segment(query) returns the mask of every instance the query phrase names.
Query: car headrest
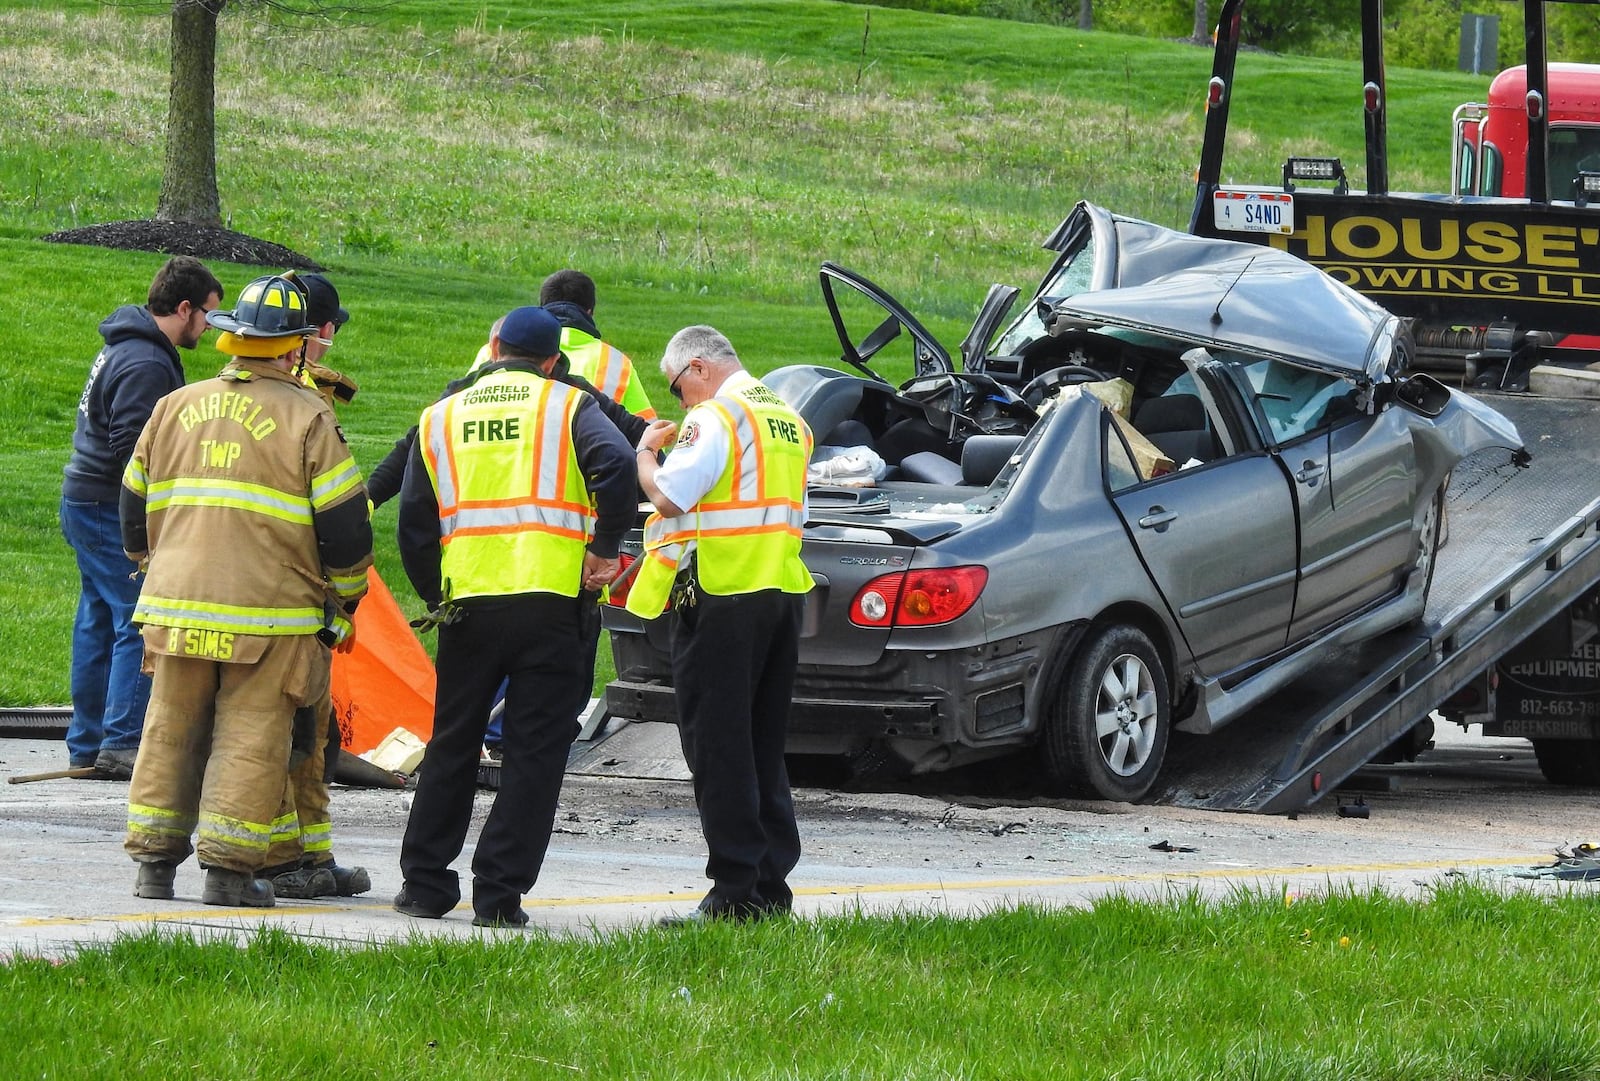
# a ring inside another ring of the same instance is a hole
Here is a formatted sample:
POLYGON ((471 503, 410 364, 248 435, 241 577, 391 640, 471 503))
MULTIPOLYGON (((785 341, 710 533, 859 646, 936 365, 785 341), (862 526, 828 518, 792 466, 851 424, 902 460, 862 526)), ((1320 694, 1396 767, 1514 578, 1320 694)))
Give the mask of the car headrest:
POLYGON ((1199 397, 1192 394, 1175 394, 1151 398, 1143 402, 1133 419, 1135 427, 1143 433, 1184 431, 1203 429, 1207 427, 1204 407, 1199 397))
POLYGON ((847 376, 819 381, 813 385, 804 400, 793 404, 812 432, 819 435, 829 433, 852 416, 861 405, 865 380, 847 376))
POLYGON ((871 432, 866 424, 856 419, 846 419, 827 432, 818 431, 817 446, 851 447, 858 446, 872 447, 873 443, 871 432))
POLYGON ((963 445, 961 461, 962 483, 968 485, 989 486, 1017 450, 1024 437, 1020 435, 975 435, 968 438, 963 445))
POLYGON ((957 485, 962 483, 963 472, 961 467, 954 462, 932 451, 920 451, 908 455, 899 463, 902 476, 905 480, 946 485, 957 485))

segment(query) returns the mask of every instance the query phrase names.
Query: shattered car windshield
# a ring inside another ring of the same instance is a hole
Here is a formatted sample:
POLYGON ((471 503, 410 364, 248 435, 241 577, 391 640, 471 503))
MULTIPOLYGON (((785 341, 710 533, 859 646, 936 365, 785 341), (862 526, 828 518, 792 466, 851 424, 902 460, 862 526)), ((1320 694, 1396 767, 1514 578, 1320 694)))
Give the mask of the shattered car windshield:
POLYGON ((1015 322, 1001 335, 992 352, 996 355, 1004 356, 1020 354, 1034 341, 1047 336, 1037 301, 1041 298, 1059 299, 1089 291, 1092 283, 1095 243, 1091 232, 1082 247, 1064 254, 1062 259, 1047 277, 1035 296, 1015 322))

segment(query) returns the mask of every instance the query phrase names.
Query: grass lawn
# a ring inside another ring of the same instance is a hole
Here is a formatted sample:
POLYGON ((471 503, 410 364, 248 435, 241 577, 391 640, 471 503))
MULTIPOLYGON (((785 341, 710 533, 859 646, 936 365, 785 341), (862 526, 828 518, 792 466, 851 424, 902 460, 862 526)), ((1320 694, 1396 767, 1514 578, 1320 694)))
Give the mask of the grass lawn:
POLYGON ((265 931, 246 948, 146 935, 86 950, 63 963, 18 959, 0 967, 0 1017, 16 1034, 0 1057, 10 1077, 141 1078, 743 1078, 931 1079, 1026 1078, 1277 1081, 1572 1078, 1600 1076, 1600 953, 1588 947, 1600 932, 1600 904, 1580 893, 1547 900, 1458 883, 1420 904, 1351 889, 1286 907, 1281 897, 1245 893, 1218 903, 1180 894, 1163 903, 1110 898, 1082 911, 1001 910, 974 921, 935 916, 848 917, 673 931, 645 929, 586 939, 521 938, 481 944, 428 941, 356 953, 265 931))

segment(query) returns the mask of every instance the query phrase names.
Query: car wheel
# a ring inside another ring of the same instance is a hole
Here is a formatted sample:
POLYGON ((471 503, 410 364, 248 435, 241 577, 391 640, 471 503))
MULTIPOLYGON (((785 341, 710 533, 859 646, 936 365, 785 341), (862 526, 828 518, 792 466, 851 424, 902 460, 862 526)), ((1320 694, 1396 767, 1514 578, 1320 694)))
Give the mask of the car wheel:
POLYGON ((1569 787, 1584 787, 1600 785, 1600 741, 1582 740, 1536 739, 1532 741, 1537 762, 1544 777, 1553 784, 1569 787))
POLYGON ((1047 773, 1054 785, 1069 794, 1123 801, 1137 801, 1149 792, 1161 767, 1168 740, 1171 712, 1167 678, 1154 645, 1142 631, 1129 626, 1110 626, 1091 634, 1072 658, 1061 681, 1062 690, 1044 730, 1044 756, 1047 773))
POLYGON ((1445 512, 1445 486, 1441 485, 1430 501, 1420 532, 1419 551, 1411 573, 1411 580, 1415 581, 1419 575, 1422 580, 1422 602, 1425 609, 1431 587, 1444 528, 1445 512))

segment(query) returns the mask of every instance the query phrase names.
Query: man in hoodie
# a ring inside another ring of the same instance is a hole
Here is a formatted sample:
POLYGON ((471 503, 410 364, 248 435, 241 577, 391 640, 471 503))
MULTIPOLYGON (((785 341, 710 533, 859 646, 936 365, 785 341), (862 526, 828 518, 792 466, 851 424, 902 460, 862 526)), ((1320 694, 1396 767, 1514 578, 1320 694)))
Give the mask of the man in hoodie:
POLYGON ((70 683, 73 712, 66 739, 71 767, 95 767, 102 775, 123 780, 131 777, 151 688, 150 677, 142 673, 143 642, 131 618, 140 591, 139 570, 122 552, 118 508, 123 472, 157 400, 184 385, 185 375, 178 349, 194 349, 208 328, 206 313, 218 307, 225 295, 222 284, 202 262, 189 256, 174 256, 159 269, 150 286, 146 305, 121 306, 99 325, 105 344, 94 361, 78 405, 71 457, 65 467, 59 518, 63 535, 75 553, 80 576, 80 597, 74 622, 70 683))

